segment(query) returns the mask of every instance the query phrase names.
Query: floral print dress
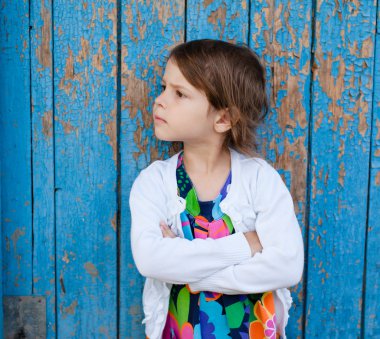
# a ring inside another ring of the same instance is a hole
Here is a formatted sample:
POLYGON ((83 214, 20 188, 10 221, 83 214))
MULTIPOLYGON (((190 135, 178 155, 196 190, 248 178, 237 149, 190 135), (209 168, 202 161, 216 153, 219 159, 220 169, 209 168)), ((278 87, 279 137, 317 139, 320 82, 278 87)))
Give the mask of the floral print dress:
MULTIPOLYGON (((271 291, 263 293, 244 295, 231 295, 216 293, 210 291, 192 292, 187 285, 178 285, 174 284, 171 289, 168 313, 163 333, 163 339, 180 339, 200 338, 205 339, 214 338, 218 339, 225 338, 266 338, 277 339, 281 337, 276 330, 276 318, 273 293, 271 291)), ((186 210, 181 213, 181 220, 184 237, 190 240, 210 237, 216 239, 235 233, 230 217, 221 211, 219 204, 227 195, 232 175, 231 171, 217 198, 212 201, 198 201, 195 189, 184 167, 183 151, 179 154, 176 172, 178 190, 178 194, 186 200, 186 210)))

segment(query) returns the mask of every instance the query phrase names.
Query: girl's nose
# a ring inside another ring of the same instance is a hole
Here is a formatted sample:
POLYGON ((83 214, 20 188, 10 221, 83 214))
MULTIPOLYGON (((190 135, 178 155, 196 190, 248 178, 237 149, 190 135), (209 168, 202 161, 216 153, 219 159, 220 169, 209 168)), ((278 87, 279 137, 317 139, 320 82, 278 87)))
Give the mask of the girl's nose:
POLYGON ((164 92, 160 92, 162 93, 156 97, 155 100, 155 104, 163 107, 164 109, 166 106, 165 99, 163 93, 164 95, 164 92))

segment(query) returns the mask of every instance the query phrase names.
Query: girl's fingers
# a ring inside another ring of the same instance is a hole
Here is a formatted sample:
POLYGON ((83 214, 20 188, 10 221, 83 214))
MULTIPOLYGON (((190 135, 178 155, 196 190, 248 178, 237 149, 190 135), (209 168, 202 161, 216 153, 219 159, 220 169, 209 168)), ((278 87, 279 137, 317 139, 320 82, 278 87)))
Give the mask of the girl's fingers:
POLYGON ((160 222, 160 227, 164 238, 165 237, 175 238, 176 236, 166 224, 165 222, 160 222))
POLYGON ((166 236, 167 234, 167 230, 165 226, 164 225, 160 225, 160 226, 163 236, 166 236))
POLYGON ((167 229, 167 225, 163 222, 160 222, 160 227, 163 234, 164 234, 166 233, 168 228, 167 229))
POLYGON ((169 229, 168 229, 164 232, 163 236, 166 237, 174 238, 177 236, 169 229))
POLYGON ((176 236, 173 231, 169 229, 168 233, 169 231, 169 235, 171 238, 175 238, 176 236))

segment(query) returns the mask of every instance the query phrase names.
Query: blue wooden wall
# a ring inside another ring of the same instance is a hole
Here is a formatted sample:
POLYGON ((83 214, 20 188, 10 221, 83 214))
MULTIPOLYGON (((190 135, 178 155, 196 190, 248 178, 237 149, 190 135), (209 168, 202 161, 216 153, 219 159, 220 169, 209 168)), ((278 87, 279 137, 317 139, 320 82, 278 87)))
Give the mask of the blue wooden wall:
POLYGON ((291 289, 294 301, 287 329, 288 338, 380 338, 380 244, 380 3, 375 0, 323 0, 145 1, 110 0, 97 1, 31 0, 18 1, 0 0, 0 202, 2 261, 0 295, 36 295, 46 297, 47 338, 143 338, 141 296, 143 280, 134 266, 129 245, 130 218, 128 200, 131 185, 138 172, 153 160, 169 156, 168 145, 155 140, 152 128, 152 103, 159 91, 168 49, 176 43, 206 37, 248 43, 266 62, 269 91, 271 95, 271 110, 260 132, 263 154, 279 171, 292 194, 306 249, 303 281, 291 289))

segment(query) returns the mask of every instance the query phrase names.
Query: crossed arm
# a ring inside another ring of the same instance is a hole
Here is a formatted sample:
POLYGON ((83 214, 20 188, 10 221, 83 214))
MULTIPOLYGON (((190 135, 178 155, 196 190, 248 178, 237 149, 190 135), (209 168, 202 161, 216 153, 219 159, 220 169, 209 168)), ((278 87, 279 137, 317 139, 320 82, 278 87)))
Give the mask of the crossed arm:
POLYGON ((165 196, 159 193, 167 189, 159 186, 164 183, 149 172, 142 171, 136 179, 132 187, 129 201, 131 213, 131 242, 132 254, 137 268, 143 276, 153 278, 170 283, 189 283, 198 281, 228 266, 237 264, 251 257, 250 247, 243 233, 239 232, 227 237, 216 239, 195 239, 191 241, 181 238, 164 238, 159 227, 160 220, 166 220, 166 205, 165 196))
POLYGON ((132 250, 136 265, 142 275, 158 279, 170 283, 188 283, 190 288, 194 291, 210 291, 229 294, 252 293, 258 293, 295 285, 300 281, 303 269, 303 242, 301 232, 294 211, 293 202, 289 192, 278 173, 274 171, 257 178, 260 179, 254 204, 256 208, 256 232, 248 232, 248 235, 240 232, 218 239, 195 239, 191 241, 177 237, 173 238, 167 229, 158 227, 160 221, 165 219, 162 209, 163 204, 149 194, 149 186, 138 180, 136 186, 132 190, 134 198, 130 199, 132 218, 132 230, 131 234, 132 250), (252 252, 256 252, 252 257, 252 252))

